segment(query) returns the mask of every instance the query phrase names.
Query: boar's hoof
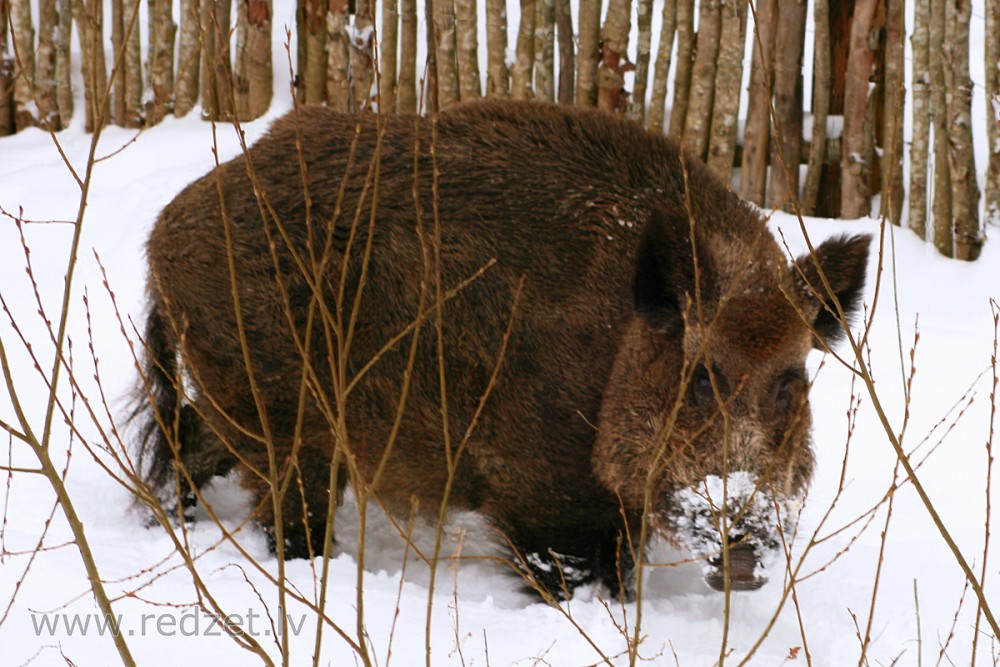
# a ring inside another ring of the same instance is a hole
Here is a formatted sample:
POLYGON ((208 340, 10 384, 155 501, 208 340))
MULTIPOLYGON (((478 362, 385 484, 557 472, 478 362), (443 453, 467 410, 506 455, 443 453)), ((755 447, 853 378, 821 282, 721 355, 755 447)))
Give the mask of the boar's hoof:
MULTIPOLYGON (((767 582, 767 578, 757 574, 758 563, 753 548, 748 545, 737 545, 730 548, 729 553, 729 567, 730 591, 748 591, 758 589, 767 582)), ((706 581, 714 590, 722 592, 726 586, 726 579, 722 556, 720 555, 709 561, 713 568, 706 576, 706 581)))

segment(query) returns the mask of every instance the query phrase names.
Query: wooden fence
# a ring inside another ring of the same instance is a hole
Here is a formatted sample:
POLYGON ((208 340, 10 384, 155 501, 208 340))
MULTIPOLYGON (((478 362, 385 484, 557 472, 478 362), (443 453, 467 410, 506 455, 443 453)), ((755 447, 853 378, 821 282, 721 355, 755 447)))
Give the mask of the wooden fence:
MULTIPOLYGON (((973 110, 969 67, 972 8, 967 0, 915 0, 910 53, 905 50, 904 0, 813 0, 811 21, 805 0, 437 0, 297 0, 294 29, 294 88, 301 104, 325 104, 344 111, 431 112, 486 95, 599 107, 673 136, 751 202, 810 215, 851 218, 880 214, 932 241, 943 254, 969 260, 977 258, 984 238, 980 209, 988 220, 1000 221, 1000 0, 985 0, 985 87, 986 109, 973 110), (972 131, 974 120, 985 115, 988 134, 985 180, 985 206, 981 206, 972 131), (903 131, 905 113, 912 113, 912 141, 904 152, 903 131), (905 68, 911 67, 912 103, 906 110, 905 68), (909 192, 908 216, 903 220, 904 192, 909 192), (909 180, 904 184, 904 156, 908 156, 909 180), (880 210, 872 211, 874 194, 880 194, 880 210)), ((273 0, 161 0, 110 0, 110 22, 101 0, 40 0, 35 18, 28 0, 0 1, 0 136, 35 124, 58 131, 74 112, 69 38, 75 26, 80 45, 87 129, 109 122, 132 128, 156 123, 169 114, 183 116, 200 104, 204 118, 252 120, 267 111, 273 92, 272 39, 284 39, 284 25, 275 25, 273 0)))

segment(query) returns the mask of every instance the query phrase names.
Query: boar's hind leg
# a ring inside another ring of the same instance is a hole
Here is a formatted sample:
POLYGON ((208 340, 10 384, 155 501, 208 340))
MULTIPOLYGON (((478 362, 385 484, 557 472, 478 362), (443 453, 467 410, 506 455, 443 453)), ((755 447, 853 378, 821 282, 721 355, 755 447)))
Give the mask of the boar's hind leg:
POLYGON ((561 600, 571 597, 577 587, 589 584, 602 584, 613 597, 629 600, 634 597, 633 582, 634 554, 624 537, 626 533, 617 526, 608 526, 602 529, 589 526, 584 528, 572 528, 560 527, 549 530, 539 529, 526 533, 521 531, 511 538, 511 546, 515 552, 514 559, 518 567, 518 573, 526 580, 529 590, 561 600))

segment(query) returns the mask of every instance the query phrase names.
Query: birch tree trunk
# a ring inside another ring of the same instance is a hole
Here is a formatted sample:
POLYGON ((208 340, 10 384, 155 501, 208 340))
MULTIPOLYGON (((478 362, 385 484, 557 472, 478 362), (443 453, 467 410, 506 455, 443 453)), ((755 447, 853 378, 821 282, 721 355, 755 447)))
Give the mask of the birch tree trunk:
POLYGON ((126 87, 125 44, 124 27, 125 23, 124 14, 124 0, 111 0, 111 38, 113 58, 113 63, 119 63, 112 72, 112 120, 116 125, 124 127, 126 123, 126 87))
POLYGON ((949 162, 952 191, 952 215, 955 233, 954 257, 971 262, 979 257, 983 242, 978 211, 980 195, 977 181, 972 133, 971 104, 973 84, 969 72, 969 31, 971 16, 971 3, 966 0, 949 0, 947 4, 946 27, 946 50, 950 67, 945 67, 948 105, 948 135, 950 143, 949 162))
MULTIPOLYGON (((321 104, 326 101, 338 107, 343 103, 338 101, 335 105, 332 97, 328 98, 327 93, 329 85, 328 77, 333 80, 338 76, 333 72, 327 73, 327 62, 329 58, 332 66, 334 49, 339 51, 341 46, 330 43, 328 54, 327 49, 328 32, 332 41, 334 31, 329 29, 328 22, 333 15, 336 25, 342 14, 344 23, 342 27, 346 26, 347 0, 305 0, 304 10, 305 26, 305 62, 304 71, 299 72, 300 80, 304 87, 304 104, 321 104)), ((209 4, 215 0, 203 0, 209 4)))
POLYGON ((11 93, 12 79, 15 65, 8 41, 8 11, 9 3, 5 0, 0 0, 0 138, 10 134, 14 131, 13 114, 13 97, 11 93))
POLYGON ((509 97, 509 75, 506 63, 506 51, 508 39, 506 5, 504 0, 486 0, 487 46, 487 97, 509 97))
POLYGON ((676 24, 677 40, 677 64, 674 85, 674 96, 670 118, 668 135, 676 141, 682 141, 690 96, 691 81, 694 58, 694 32, 693 28, 694 10, 694 0, 678 0, 676 24))
POLYGON ((555 95, 554 49, 555 25, 555 0, 536 0, 535 5, 536 14, 535 21, 534 70, 534 92, 537 99, 548 101, 554 101, 555 95))
MULTIPOLYGON (((645 124, 646 110, 646 93, 648 84, 652 37, 651 29, 653 10, 653 0, 637 0, 637 28, 638 38, 636 56, 634 85, 633 92, 628 114, 631 119, 641 124, 645 124)), ((740 0, 745 4, 746 0, 740 0)))
POLYGON ((677 0, 664 0, 662 15, 662 23, 655 66, 651 98, 648 114, 648 128, 656 132, 661 133, 665 131, 665 107, 668 77, 671 65, 677 14, 677 0))
POLYGON ((584 107, 594 107, 597 103, 597 72, 600 55, 600 23, 602 4, 602 0, 579 0, 579 42, 576 93, 576 105, 584 107))
POLYGON ((35 68, 35 33, 33 27, 29 0, 9 0, 9 17, 15 64, 15 74, 13 91, 14 107, 14 123, 17 131, 36 125, 38 119, 35 116, 33 95, 35 68))
POLYGON ((714 101, 711 118, 710 145, 708 149, 708 165, 726 185, 731 182, 738 127, 738 115, 741 95, 746 22, 747 0, 731 0, 722 7, 721 43, 717 64, 714 101))
POLYGON ((753 37, 752 58, 746 124, 745 124, 739 193, 741 197, 763 207, 765 203, 771 120, 771 92, 774 81, 773 56, 778 0, 757 0, 756 5, 755 27, 753 37))
POLYGON ((819 197, 819 190, 827 153, 827 138, 826 127, 830 106, 830 93, 832 86, 829 5, 828 0, 814 0, 814 24, 815 28, 813 93, 811 142, 805 183, 802 198, 804 215, 815 215, 819 197))
POLYGON ((985 88, 986 92, 988 149, 987 154, 987 168, 985 182, 985 215, 987 224, 1000 225, 1000 0, 986 0, 985 33, 985 88))
POLYGON ((913 33, 911 38, 913 71, 912 76, 913 85, 912 98, 912 142, 910 150, 910 195, 908 225, 921 239, 926 239, 927 207, 928 154, 930 122, 930 81, 929 64, 930 60, 929 37, 930 0, 916 0, 913 33))
MULTIPOLYGON (((144 111, 142 107, 142 60, 139 19, 139 8, 140 0, 123 0, 123 31, 125 54, 124 60, 119 66, 125 69, 125 126, 133 128, 140 127, 144 124, 144 111)), ((160 10, 151 7, 149 16, 151 25, 160 10)), ((156 0, 156 5, 163 3, 167 4, 167 13, 170 13, 169 0, 156 0)))
POLYGON ((395 113, 398 85, 397 68, 399 32, 399 21, 398 0, 385 0, 382 5, 382 30, 380 38, 379 81, 378 85, 379 95, 378 105, 380 113, 395 113))
POLYGON ((230 63, 229 42, 231 0, 206 0, 202 6, 203 49, 202 62, 202 117, 207 120, 228 120, 234 116, 233 99, 233 81, 230 63))
POLYGON ((556 22, 560 66, 559 66, 557 99, 560 104, 569 105, 574 103, 576 58, 574 51, 574 36, 570 0, 555 0, 556 22))
POLYGON ((798 195, 801 148, 803 107, 802 102, 802 59, 806 21, 806 2, 802 0, 778 0, 778 21, 775 31, 774 70, 774 140, 770 145, 772 171, 768 186, 768 205, 773 208, 783 207, 787 210, 794 210, 792 203, 797 201, 798 195))
POLYGON ((325 18, 327 53, 328 62, 326 68, 325 97, 331 109, 342 112, 348 112, 351 107, 350 58, 347 33, 348 11, 348 0, 332 0, 325 18))
POLYGON ((476 0, 455 0, 456 22, 456 39, 460 97, 463 102, 480 98, 482 94, 478 60, 478 44, 477 5, 476 0))
POLYGON ((247 7, 248 28, 246 52, 249 89, 248 96, 249 118, 255 119, 263 115, 270 106, 273 94, 272 31, 273 0, 249 0, 247 7))
POLYGON ((455 35, 455 11, 454 0, 434 0, 434 23, 436 55, 437 111, 443 110, 453 105, 459 101, 459 93, 457 69, 455 35))
POLYGON ((250 120, 249 105, 249 79, 247 58, 248 14, 246 0, 237 0, 236 44, 234 74, 234 101, 236 116, 240 121, 250 120))
POLYGON ((716 65, 721 33, 721 0, 702 0, 699 7, 699 24, 688 104, 683 133, 683 145, 693 155, 705 161, 713 106, 716 65))
MULTIPOLYGON (((294 32, 296 39, 294 58, 294 66, 292 84, 293 94, 297 102, 304 103, 305 96, 304 79, 308 59, 306 19, 307 14, 306 7, 306 0, 295 0, 295 11, 294 32)), ((289 58, 294 57, 289 53, 289 58)))
POLYGON ((422 110, 433 114, 439 111, 437 72, 437 40, 435 32, 434 7, 436 3, 444 0, 424 0, 425 16, 426 64, 423 70, 427 73, 424 77, 421 103, 423 106, 422 110))
POLYGON ((600 63, 597 74, 598 97, 597 108, 613 113, 621 113, 625 111, 628 99, 624 86, 624 73, 633 69, 627 54, 628 42, 631 29, 631 0, 610 0, 604 25, 601 31, 602 46, 600 63))
POLYGON ((57 0, 39 0, 39 26, 35 76, 35 92, 38 110, 38 119, 41 127, 59 131, 62 127, 56 93, 57 86, 56 77, 56 39, 58 35, 59 18, 57 8, 57 0))
POLYGON ((356 10, 354 28, 351 41, 351 74, 353 89, 354 107, 357 112, 370 107, 374 74, 373 44, 374 40, 374 4, 368 0, 356 0, 356 10))
POLYGON ((399 113, 413 113, 417 111, 416 73, 417 63, 417 29, 416 0, 400 0, 401 6, 401 26, 400 49, 398 103, 399 113))
MULTIPOLYGON (((151 0, 150 12, 151 16, 151 26, 149 38, 149 59, 148 76, 150 93, 147 119, 150 124, 157 124, 170 112, 171 102, 174 96, 174 69, 173 65, 177 27, 173 20, 173 0, 151 0)), ((241 7, 246 3, 241 2, 241 7)), ((135 0, 124 0, 128 2, 135 0)))
POLYGON ((905 24, 903 0, 887 0, 888 7, 886 19, 884 66, 884 91, 881 135, 882 139, 880 160, 882 203, 881 215, 887 217, 892 224, 900 225, 903 202, 903 132, 905 91, 904 74, 904 52, 905 24))
POLYGON ((56 43, 56 66, 55 70, 56 84, 56 98, 60 119, 60 127, 67 128, 74 112, 73 92, 71 82, 71 59, 70 54, 72 34, 72 10, 70 0, 57 0, 58 28, 58 39, 56 43))
POLYGON ((193 108, 197 101, 200 81, 201 51, 199 42, 201 9, 199 0, 180 0, 180 34, 178 46, 178 65, 174 101, 174 115, 182 118, 193 108))
POLYGON ((949 142, 947 132, 947 114, 945 68, 944 64, 946 0, 931 0, 931 13, 929 34, 931 59, 931 113, 934 151, 934 170, 932 216, 933 220, 933 243, 941 254, 947 257, 954 257, 954 229, 952 216, 951 183, 949 160, 949 142))
POLYGON ((875 29, 878 0, 858 0, 855 5, 847 67, 844 109, 844 123, 841 154, 842 187, 841 196, 841 215, 848 219, 864 217, 870 215, 869 164, 866 153, 866 135, 870 135, 871 129, 868 123, 871 117, 869 88, 875 61, 875 54, 870 36, 875 29))
POLYGON ((103 4, 96 0, 73 0, 73 19, 77 26, 81 50, 84 85, 84 94, 86 111, 85 120, 85 130, 91 132, 99 125, 105 125, 109 118, 109 107, 105 94, 108 82, 103 37, 103 4))
POLYGON ((511 70, 511 94, 514 100, 521 100, 532 99, 532 73, 534 62, 534 36, 536 12, 534 6, 535 0, 521 0, 521 13, 516 47, 515 62, 511 70))

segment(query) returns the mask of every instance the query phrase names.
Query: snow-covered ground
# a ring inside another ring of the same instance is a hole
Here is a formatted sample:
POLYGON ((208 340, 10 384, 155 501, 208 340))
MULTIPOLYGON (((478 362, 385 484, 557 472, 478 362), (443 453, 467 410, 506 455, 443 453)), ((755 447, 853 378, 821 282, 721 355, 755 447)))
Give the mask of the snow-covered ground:
MULTIPOLYGON (((846 454, 845 487, 799 574, 823 569, 798 585, 771 625, 782 598, 782 561, 771 566, 771 582, 758 592, 733 594, 725 664, 739 664, 763 634, 766 638, 749 665, 805 664, 807 650, 815 666, 857 665, 871 617, 867 665, 934 665, 946 643, 945 664, 970 664, 977 605, 960 569, 911 485, 900 486, 891 507, 881 505, 865 531, 856 523, 837 533, 878 503, 893 485, 896 458, 867 393, 835 359, 810 358, 817 473, 793 550, 800 555, 834 501, 846 454), (853 417, 852 391, 861 403, 853 417)), ((997 306, 990 299, 1000 299, 1000 247, 989 239, 980 260, 970 264, 944 259, 906 230, 886 229, 881 275, 872 257, 865 303, 874 305, 876 276, 881 276, 870 356, 877 394, 894 432, 902 431, 907 405, 903 394, 916 330, 920 330, 903 447, 930 455, 918 472, 934 507, 978 577, 982 571, 987 523, 987 442, 994 424, 990 400, 997 306)), ((93 337, 102 388, 113 414, 121 416, 135 372, 95 255, 99 257, 121 314, 139 321, 143 317, 144 241, 159 208, 213 165, 213 129, 194 114, 141 133, 109 127, 103 138, 89 191, 68 329, 76 375, 93 408, 103 411, 88 344, 93 337)), ((50 452, 60 465, 69 460, 68 488, 107 586, 132 653, 141 665, 260 663, 189 606, 196 601, 189 573, 179 567, 163 531, 143 528, 146 520, 57 415, 50 452)), ((40 553, 34 552, 53 511, 54 496, 46 480, 21 470, 38 466, 26 445, 5 437, 0 442, 0 463, 17 469, 0 473, 0 665, 117 664, 114 642, 97 628, 99 617, 80 557, 58 508, 40 553)), ((490 561, 467 560, 457 569, 441 564, 430 623, 431 664, 568 665, 627 662, 622 627, 630 634, 637 617, 636 604, 608 606, 586 590, 559 611, 519 594, 513 579, 490 561)), ((23 228, 46 316, 55 319, 62 292, 80 192, 48 134, 31 130, 0 140, 0 204, 7 213, 35 221, 23 228)), ((378 665, 424 663, 429 571, 411 558, 401 576, 404 544, 383 517, 372 515, 365 559, 363 621, 378 665)), ((642 657, 655 665, 707 666, 718 662, 724 630, 724 597, 705 586, 698 564, 649 568, 642 603, 642 657)), ((0 217, 0 291, 18 331, 2 313, 0 333, 18 398, 34 430, 43 428, 47 389, 19 337, 27 339, 47 374, 53 351, 28 275, 18 230, 9 216, 0 217)), ((200 574, 232 619, 278 655, 267 613, 277 613, 275 589, 230 545, 209 550, 220 533, 203 521, 190 532, 200 574)), ((338 534, 345 548, 331 563, 327 610, 332 621, 356 637, 356 509, 348 502, 338 515, 338 534)), ((454 516, 446 550, 488 554, 490 535, 474 516, 454 516)), ((313 617, 292 603, 287 610, 295 634, 289 637, 293 665, 310 663, 317 631, 313 617)), ((57 136, 64 154, 82 175, 90 145, 79 112, 72 128, 57 136)), ((879 222, 808 220, 812 242, 843 232, 880 234, 879 222)), ((320 665, 355 664, 351 648, 327 626, 320 665)), ((234 485, 221 483, 215 491, 231 526, 247 512, 234 485)), ((274 574, 277 566, 260 532, 250 527, 240 535, 249 552, 274 574)), ((314 596, 314 564, 297 560, 288 565, 288 579, 308 597, 314 596)), ((980 623, 977 665, 997 664, 1000 641, 980 623)), ((795 255, 805 248, 797 220, 780 214, 772 219, 795 255)), ((251 141, 289 104, 282 83, 269 117, 244 127, 251 141)), ((1000 612, 997 557, 991 553, 985 576, 986 597, 1000 612)), ((240 150, 232 127, 219 126, 216 140, 223 160, 240 150)), ((9 389, 0 389, 0 421, 17 424, 9 389)), ((89 443, 100 439, 78 399, 75 417, 89 443)), ((659 563, 683 560, 686 555, 657 544, 651 555, 659 563)), ((993 480, 991 532, 999 532, 1000 482, 993 480)), ((415 538, 425 546, 434 538, 426 526, 415 538)))

